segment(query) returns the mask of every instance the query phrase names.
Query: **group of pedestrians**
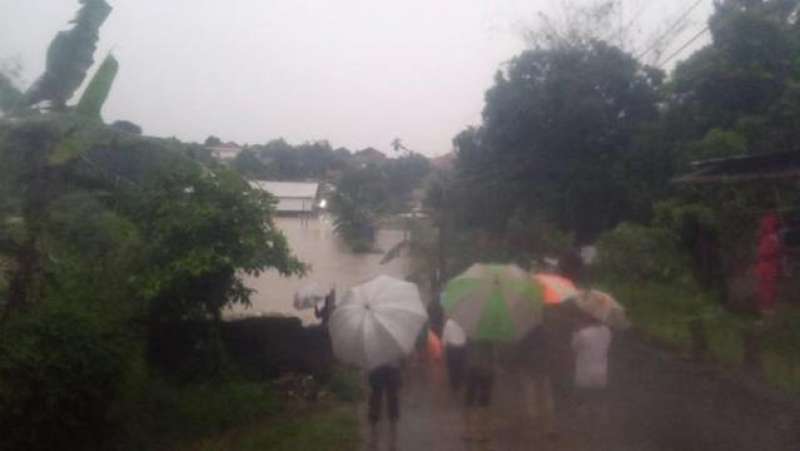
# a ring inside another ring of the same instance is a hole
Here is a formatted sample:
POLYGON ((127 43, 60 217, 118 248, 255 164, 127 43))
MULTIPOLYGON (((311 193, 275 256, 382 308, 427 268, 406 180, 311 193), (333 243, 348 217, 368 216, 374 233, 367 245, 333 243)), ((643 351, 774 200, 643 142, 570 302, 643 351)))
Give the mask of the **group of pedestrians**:
POLYGON ((582 417, 586 422, 602 423, 602 417, 607 415, 604 399, 608 376, 608 353, 611 342, 611 331, 607 326, 590 316, 561 311, 558 307, 547 307, 543 324, 529 332, 523 339, 514 345, 504 346, 482 342, 467 342, 462 346, 448 342, 448 335, 444 336, 448 368, 452 391, 459 391, 463 381, 466 412, 466 438, 470 440, 486 440, 490 434, 491 417, 489 409, 496 372, 501 368, 516 375, 522 388, 521 398, 524 402, 528 416, 540 431, 549 439, 558 439, 559 431, 556 416, 557 400, 562 401, 561 407, 570 409, 570 418, 582 417))
MULTIPOLYGON (((465 429, 464 439, 471 441, 485 441, 491 436, 492 417, 490 410, 497 372, 502 371, 516 375, 522 387, 520 399, 524 401, 532 426, 538 428, 547 439, 556 440, 561 432, 556 417, 556 409, 568 409, 570 422, 601 424, 607 414, 604 399, 608 376, 608 356, 612 335, 608 327, 593 317, 557 306, 545 307, 543 323, 531 331, 520 341, 511 345, 500 345, 487 342, 471 341, 455 322, 447 320, 443 332, 444 354, 451 393, 457 397, 463 396, 465 429)), ((369 387, 368 418, 374 430, 377 426, 385 409, 389 420, 391 435, 396 435, 396 424, 400 416, 399 395, 401 384, 401 361, 373 369, 368 374, 369 387)))

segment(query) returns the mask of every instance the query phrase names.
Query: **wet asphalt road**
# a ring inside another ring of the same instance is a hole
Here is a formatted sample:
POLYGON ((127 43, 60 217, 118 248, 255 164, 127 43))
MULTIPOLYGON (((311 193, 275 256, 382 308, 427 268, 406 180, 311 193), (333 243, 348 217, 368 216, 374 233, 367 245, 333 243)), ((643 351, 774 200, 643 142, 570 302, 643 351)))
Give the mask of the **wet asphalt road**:
POLYGON ((800 451, 800 400, 747 383, 714 367, 694 364, 648 346, 633 338, 617 337, 611 355, 607 416, 602 427, 582 422, 566 397, 557 396, 557 424, 560 434, 556 441, 546 438, 535 422, 526 416, 519 377, 513 373, 500 371, 497 376, 491 412, 490 439, 485 442, 466 441, 462 396, 452 394, 447 385, 445 370, 442 365, 414 362, 407 368, 401 395, 401 418, 394 443, 386 423, 379 425, 374 445, 369 443, 370 431, 365 419, 365 406, 360 411, 366 450, 431 451, 491 450, 496 451, 536 450, 549 451, 784 451, 800 451))

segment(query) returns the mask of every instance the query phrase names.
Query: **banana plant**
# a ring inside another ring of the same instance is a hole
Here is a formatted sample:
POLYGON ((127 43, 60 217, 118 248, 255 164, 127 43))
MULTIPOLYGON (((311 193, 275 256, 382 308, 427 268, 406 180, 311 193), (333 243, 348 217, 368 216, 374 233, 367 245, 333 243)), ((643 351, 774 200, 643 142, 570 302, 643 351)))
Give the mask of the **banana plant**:
POLYGON ((113 9, 103 0, 80 0, 81 7, 72 22, 73 28, 58 33, 48 48, 45 71, 26 92, 20 106, 26 109, 42 102, 48 102, 53 111, 65 111, 67 103, 81 85, 94 62, 94 55, 99 37, 99 30, 113 9))
POLYGON ((78 113, 87 117, 102 120, 101 111, 110 93, 113 84, 119 69, 119 63, 113 55, 109 54, 100 66, 88 85, 76 107, 78 113))

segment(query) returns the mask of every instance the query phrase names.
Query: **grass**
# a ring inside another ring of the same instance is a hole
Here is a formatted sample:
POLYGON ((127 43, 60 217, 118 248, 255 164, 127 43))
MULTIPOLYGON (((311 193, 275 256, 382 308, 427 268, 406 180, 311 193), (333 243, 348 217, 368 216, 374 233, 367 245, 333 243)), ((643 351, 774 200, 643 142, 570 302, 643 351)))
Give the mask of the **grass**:
POLYGON ((800 395, 800 308, 795 307, 779 311, 774 319, 772 325, 763 340, 764 349, 764 369, 767 380, 774 385, 782 389, 800 395))
POLYGON ((134 401, 120 407, 125 410, 138 412, 135 416, 127 418, 126 444, 119 448, 125 451, 143 449, 186 451, 312 450, 335 451, 357 449, 359 443, 358 422, 354 403, 362 398, 360 379, 357 372, 338 367, 327 385, 322 387, 324 396, 321 401, 313 402, 289 396, 285 388, 270 382, 225 381, 220 383, 178 387, 162 382, 150 382, 142 386, 146 389, 133 397, 134 401))
POLYGON ((764 359, 764 370, 767 381, 772 385, 782 390, 796 395, 800 395, 800 362, 796 357, 791 360, 787 360, 785 356, 779 355, 772 352, 766 352, 763 357, 764 359))
MULTIPOLYGON (((707 294, 675 285, 648 283, 635 284, 630 282, 608 281, 602 287, 615 295, 626 308, 635 328, 648 337, 686 356, 691 349, 690 321, 699 318, 704 319, 709 355, 715 361, 727 367, 740 367, 744 359, 744 333, 754 325, 753 319, 732 314, 722 309, 720 303, 707 294)), ((776 315, 775 323, 763 332, 763 358, 765 379, 769 384, 788 392, 800 394, 800 308, 787 308, 776 315)))
POLYGON ((358 449, 360 442, 357 419, 354 405, 350 404, 335 403, 330 405, 322 406, 310 411, 305 410, 283 415, 269 417, 244 427, 232 430, 224 434, 206 439, 189 447, 179 448, 179 451, 260 451, 264 450, 277 451, 311 450, 320 451, 348 451, 358 449))
POLYGON ((215 384, 175 387, 163 382, 151 382, 144 387, 144 394, 132 397, 125 405, 120 406, 120 410, 135 413, 122 419, 125 425, 124 444, 119 449, 171 449, 177 444, 223 433, 228 430, 243 424, 249 424, 266 416, 273 415, 281 412, 283 408, 278 396, 270 383, 228 382, 215 384))
POLYGON ((624 305, 628 314, 636 329, 645 335, 681 353, 688 353, 691 347, 691 338, 688 325, 700 308, 695 295, 687 290, 661 284, 635 284, 620 282, 608 282, 599 288, 614 294, 618 301, 624 305))
POLYGON ((728 313, 721 313, 706 321, 706 332, 708 341, 709 351, 712 357, 717 361, 728 366, 738 367, 744 362, 744 343, 743 334, 747 325, 741 320, 728 313))
POLYGON ((334 370, 331 379, 328 384, 328 388, 340 401, 349 402, 356 402, 362 400, 364 395, 360 372, 353 369, 339 367, 334 370))

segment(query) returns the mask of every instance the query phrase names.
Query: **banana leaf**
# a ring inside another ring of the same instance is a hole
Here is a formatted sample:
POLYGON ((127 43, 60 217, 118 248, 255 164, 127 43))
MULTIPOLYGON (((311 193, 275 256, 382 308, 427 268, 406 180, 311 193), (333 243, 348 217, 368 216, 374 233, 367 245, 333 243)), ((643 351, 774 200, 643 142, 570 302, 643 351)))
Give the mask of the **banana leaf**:
POLYGON ((107 99, 119 69, 119 64, 115 57, 109 54, 105 59, 90 82, 82 96, 77 106, 77 112, 84 115, 94 118, 101 119, 101 110, 107 99))

